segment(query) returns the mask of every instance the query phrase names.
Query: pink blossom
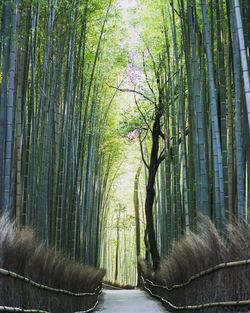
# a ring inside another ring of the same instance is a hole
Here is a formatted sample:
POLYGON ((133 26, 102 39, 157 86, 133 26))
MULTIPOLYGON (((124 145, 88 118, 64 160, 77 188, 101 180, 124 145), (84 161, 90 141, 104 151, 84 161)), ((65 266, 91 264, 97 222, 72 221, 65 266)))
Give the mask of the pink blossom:
POLYGON ((137 139, 139 135, 139 133, 137 129, 135 129, 129 133, 127 137, 128 137, 128 140, 133 141, 137 139))

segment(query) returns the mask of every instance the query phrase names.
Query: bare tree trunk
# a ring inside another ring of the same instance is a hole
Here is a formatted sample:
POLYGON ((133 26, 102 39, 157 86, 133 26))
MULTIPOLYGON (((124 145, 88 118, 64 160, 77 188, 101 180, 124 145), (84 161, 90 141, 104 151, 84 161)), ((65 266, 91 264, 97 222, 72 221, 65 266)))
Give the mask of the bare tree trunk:
POLYGON ((146 190, 145 210, 146 218, 146 225, 147 233, 150 249, 150 253, 152 258, 153 266, 155 270, 159 267, 160 261, 160 257, 157 246, 156 234, 155 231, 153 213, 153 206, 155 198, 155 181, 158 168, 160 163, 158 157, 159 148, 160 126, 160 121, 162 114, 161 112, 155 112, 155 118, 154 123, 152 131, 152 144, 150 156, 150 161, 148 169, 148 180, 146 190))

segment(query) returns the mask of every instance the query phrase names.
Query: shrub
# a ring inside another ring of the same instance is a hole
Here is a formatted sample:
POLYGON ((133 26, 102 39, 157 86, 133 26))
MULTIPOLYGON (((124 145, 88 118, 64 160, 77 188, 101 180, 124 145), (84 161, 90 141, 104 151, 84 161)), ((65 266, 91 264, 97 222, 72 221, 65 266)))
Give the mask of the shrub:
MULTIPOLYGON (((250 264, 244 264, 231 267, 227 266, 223 266, 219 269, 215 269, 195 279, 189 279, 203 271, 213 268, 219 264, 227 262, 233 262, 243 260, 250 259, 250 226, 241 224, 229 224, 224 235, 220 236, 213 224, 208 218, 203 218, 198 234, 190 233, 186 234, 180 241, 174 244, 171 254, 167 257, 162 259, 159 270, 154 273, 145 262, 141 261, 141 266, 144 277, 157 285, 163 285, 168 287, 168 289, 175 285, 185 285, 180 288, 175 288, 171 290, 154 286, 146 280, 146 286, 153 293, 167 300, 176 306, 198 305, 199 304, 231 301, 250 300, 250 264), (185 283, 190 280, 190 284, 185 283)), ((250 311, 246 304, 245 307, 214 307, 201 309, 200 312, 237 312, 250 311)), ((192 310, 183 310, 180 312, 192 312, 192 310)), ((167 305, 168 309, 172 308, 167 305)))
POLYGON ((96 303, 100 289, 96 290, 100 285, 104 276, 105 272, 91 267, 75 263, 68 259, 57 255, 53 249, 48 248, 37 242, 32 231, 26 229, 18 231, 8 221, 4 216, 0 220, 0 267, 7 270, 14 272, 35 282, 53 288, 67 290, 73 293, 95 293, 94 295, 80 296, 75 296, 43 289, 34 286, 19 279, 15 279, 9 276, 0 275, 0 305, 30 309, 46 310, 54 313, 61 312, 70 313, 89 309, 96 303))

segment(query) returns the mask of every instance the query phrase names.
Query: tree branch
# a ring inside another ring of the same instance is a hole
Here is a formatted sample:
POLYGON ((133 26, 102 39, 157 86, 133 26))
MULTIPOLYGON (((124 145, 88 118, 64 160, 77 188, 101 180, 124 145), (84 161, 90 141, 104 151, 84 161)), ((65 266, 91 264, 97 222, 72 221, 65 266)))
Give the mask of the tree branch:
POLYGON ((181 17, 181 15, 174 6, 173 2, 170 3, 170 4, 175 13, 180 17, 181 17))
POLYGON ((140 95, 141 96, 148 101, 154 104, 155 106, 156 104, 157 103, 139 91, 127 88, 121 88, 109 85, 108 85, 109 87, 117 90, 123 92, 128 92, 140 95))
POLYGON ((161 152, 159 157, 157 161, 158 165, 159 164, 165 159, 165 147, 161 152))
POLYGON ((146 124, 148 128, 151 132, 152 134, 152 130, 150 126, 147 121, 146 117, 145 116, 141 110, 139 106, 136 98, 136 94, 134 92, 134 98, 136 106, 143 119, 146 124))
MULTIPOLYGON (((159 165, 165 158, 166 154, 165 155, 166 149, 165 147, 161 152, 157 162, 158 162, 159 165)), ((171 157, 172 155, 173 146, 171 145, 169 151, 170 151, 169 153, 171 157)), ((189 131, 188 127, 185 131, 185 135, 186 137, 189 133, 189 131)), ((182 140, 182 137, 179 137, 178 144, 181 144, 182 140)), ((173 139, 173 136, 170 140, 170 143, 173 139)))
POLYGON ((144 164, 147 168, 148 169, 149 169, 149 165, 147 163, 145 158, 143 149, 142 144, 145 139, 147 135, 147 133, 145 136, 143 140, 141 140, 141 135, 139 130, 139 136, 140 150, 141 152, 142 160, 144 164))
POLYGON ((156 68, 156 63, 152 54, 147 44, 146 43, 146 47, 152 62, 155 76, 157 80, 158 74, 158 72, 156 68))
POLYGON ((146 68, 145 59, 145 50, 143 53, 143 67, 146 80, 146 82, 148 86, 154 97, 154 98, 156 102, 156 96, 154 91, 149 81, 149 80, 146 68))
POLYGON ((165 134, 161 131, 163 130, 160 130, 159 134, 162 139, 165 140, 166 138, 165 134))

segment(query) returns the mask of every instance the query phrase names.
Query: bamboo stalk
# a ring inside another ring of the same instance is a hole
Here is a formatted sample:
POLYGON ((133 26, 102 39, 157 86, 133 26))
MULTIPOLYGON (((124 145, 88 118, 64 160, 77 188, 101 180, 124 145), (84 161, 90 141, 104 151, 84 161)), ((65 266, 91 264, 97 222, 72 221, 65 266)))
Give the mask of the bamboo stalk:
POLYGON ((246 48, 242 21, 241 10, 239 0, 234 0, 234 7, 236 22, 237 32, 239 43, 241 60, 242 72, 243 79, 244 85, 244 90, 246 102, 247 112, 248 121, 249 133, 250 131, 250 82, 248 64, 248 60, 246 48))

